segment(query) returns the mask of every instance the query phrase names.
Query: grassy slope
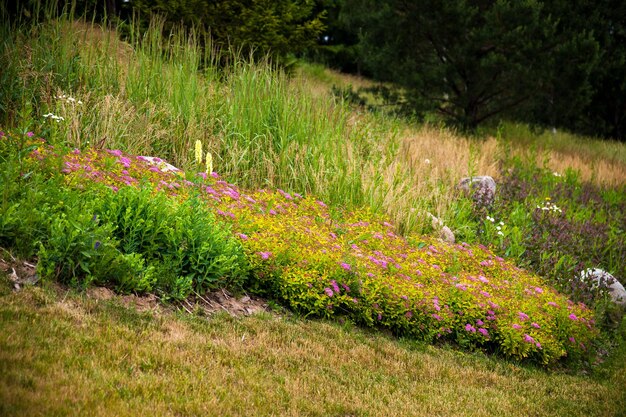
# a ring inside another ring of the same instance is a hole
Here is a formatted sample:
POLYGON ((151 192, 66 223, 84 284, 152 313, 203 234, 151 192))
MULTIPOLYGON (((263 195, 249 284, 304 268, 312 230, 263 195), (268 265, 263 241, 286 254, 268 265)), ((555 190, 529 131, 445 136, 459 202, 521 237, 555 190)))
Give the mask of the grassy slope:
MULTIPOLYGON (((595 369, 591 376, 545 372, 513 365, 509 362, 401 341, 356 329, 320 322, 285 319, 267 315, 238 319, 218 315, 208 320, 172 314, 156 315, 141 314, 109 302, 99 302, 34 288, 12 295, 4 287, 0 302, 0 415, 136 415, 152 409, 154 414, 279 415, 531 415, 619 415, 626 407, 622 386, 626 385, 625 349, 615 354, 610 365, 595 369)), ((437 214, 455 216, 440 183, 449 185, 468 172, 490 173, 494 166, 495 140, 475 142, 436 128, 407 128, 392 147, 403 151, 366 166, 364 178, 373 177, 368 170, 381 166, 381 184, 376 187, 355 180, 355 185, 373 189, 371 199, 401 220, 408 206, 396 202, 416 202, 428 195, 432 202, 425 206, 437 214), (406 198, 396 198, 406 188, 414 189, 408 174, 420 179, 419 187, 406 198), (406 164, 412 169, 397 181, 397 171, 406 164)), ((76 138, 79 144, 86 137, 116 138, 110 144, 160 152, 156 147, 142 142, 153 136, 155 144, 167 142, 168 136, 198 138, 207 126, 218 130, 223 127, 198 123, 195 129, 151 132, 146 126, 183 126, 182 118, 160 116, 147 120, 130 108, 117 96, 99 96, 94 90, 89 106, 106 109, 84 116, 93 124, 76 138)), ((596 168, 595 179, 619 183, 625 179, 623 155, 610 160, 606 172, 601 170, 606 155, 596 155, 576 145, 582 163, 596 168)), ((367 115, 350 114, 347 128, 333 136, 351 138, 351 132, 362 130, 355 138, 367 137, 374 142, 387 135, 370 129, 374 124, 367 115)), ((190 139, 168 151, 184 165, 194 141, 190 139)), ((218 149, 229 148, 227 138, 211 137, 210 144, 218 149)), ((317 187, 329 187, 320 176, 309 181, 317 187)), ((291 158, 278 159, 270 166, 290 165, 291 158)), ((511 129, 504 135, 512 139, 524 134, 511 129)), ((560 153, 571 154, 566 148, 554 146, 560 153)), ((145 97, 135 98, 140 108, 145 97)), ((232 124, 247 122, 232 117, 232 124)), ((223 155, 241 154, 231 149, 223 155)), ((198 115, 207 109, 198 105, 198 115)), ((104 64, 96 67, 106 73, 104 64)), ((272 172, 269 168, 259 178, 272 172)))
POLYGON ((459 416, 617 416, 626 409, 626 400, 622 389, 626 382, 626 373, 619 363, 626 352, 616 355, 611 366, 603 365, 592 376, 545 371, 524 367, 476 354, 468 354, 396 339, 355 328, 317 321, 304 321, 267 313, 238 319, 222 314, 204 318, 167 312, 142 314, 117 302, 97 300, 53 289, 29 288, 19 293, 10 293, 4 281, 0 301, 0 415, 138 415, 150 410, 153 415, 304 415, 381 416, 398 415, 459 416))

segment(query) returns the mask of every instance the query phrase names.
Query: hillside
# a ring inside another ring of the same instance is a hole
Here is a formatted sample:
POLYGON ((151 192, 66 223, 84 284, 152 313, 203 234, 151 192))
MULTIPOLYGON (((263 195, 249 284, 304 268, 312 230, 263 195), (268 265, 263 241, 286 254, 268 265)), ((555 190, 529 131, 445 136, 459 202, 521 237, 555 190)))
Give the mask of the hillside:
POLYGON ((4 102, 0 140, 0 245, 5 279, 0 300, 1 321, 2 413, 131 415, 149 406, 157 414, 302 415, 618 415, 626 406, 620 387, 625 381, 623 308, 613 302, 611 291, 578 278, 584 269, 601 267, 621 279, 626 276, 626 145, 555 132, 533 133, 530 128, 509 123, 469 138, 433 122, 422 124, 385 112, 369 112, 331 94, 331 85, 368 84, 305 63, 291 76, 263 62, 248 62, 234 55, 232 67, 222 68, 182 30, 164 38, 157 20, 143 36, 131 33, 129 42, 119 41, 119 34, 70 19, 57 19, 39 25, 2 29, 7 39, 0 54, 7 60, 5 72, 18 81, 1 85, 4 102), (457 185, 464 176, 491 175, 497 180, 497 192, 482 188, 461 191, 457 185), (266 312, 233 318, 224 297, 243 311, 250 300, 266 312), (442 241, 442 224, 455 235, 455 243, 442 241), (26 285, 21 292, 10 289, 17 280, 26 285), (24 278, 23 259, 31 270, 24 278))

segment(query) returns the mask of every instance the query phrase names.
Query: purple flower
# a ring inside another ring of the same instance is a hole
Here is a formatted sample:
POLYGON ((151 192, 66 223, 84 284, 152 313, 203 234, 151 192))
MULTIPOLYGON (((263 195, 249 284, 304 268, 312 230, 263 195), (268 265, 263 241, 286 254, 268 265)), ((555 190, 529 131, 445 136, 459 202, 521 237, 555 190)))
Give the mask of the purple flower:
POLYGON ((327 287, 324 290, 325 294, 329 297, 332 297, 334 293, 333 294, 333 290, 327 287))
POLYGON ((487 329, 481 328, 477 330, 483 335, 483 336, 488 337, 489 334, 487 329))
POLYGON ((466 323, 465 329, 466 331, 471 332, 476 332, 476 330, 472 325, 468 323, 467 325, 466 323))
POLYGON ((259 254, 262 258, 262 259, 266 260, 273 254, 270 252, 258 252, 259 254))
POLYGON ((327 206, 326 204, 321 201, 317 200, 319 201, 316 201, 317 204, 322 207, 326 208, 327 206))
POLYGON ((331 285, 335 293, 339 293, 340 291, 339 287, 336 281, 335 280, 331 280, 331 285))
POLYGON ((443 320, 442 319, 441 316, 440 316, 437 314, 431 314, 432 317, 439 321, 443 320))
POLYGON ((574 337, 569 337, 569 341, 572 343, 575 343, 576 342, 574 337))
POLYGON ((535 341, 530 335, 526 334, 524 336, 524 341, 530 343, 535 343, 535 341))
POLYGON ((550 301, 552 302, 548 302, 547 304, 554 307, 558 307, 558 304, 557 303, 550 301))
POLYGON ((131 163, 130 159, 129 159, 125 157, 121 157, 118 159, 118 163, 121 163, 125 168, 129 168, 131 163))
POLYGON ((34 133, 31 131, 27 132, 26 135, 30 138, 34 136, 34 133))
POLYGON ((518 314, 519 318, 523 321, 528 319, 529 317, 528 315, 522 312, 519 312, 518 314))
POLYGON ((379 321, 382 320, 382 316, 381 313, 378 313, 377 318, 379 321))
POLYGON ((484 322, 482 320, 478 319, 477 321, 476 319, 476 324, 479 326, 483 326, 484 324, 484 322))
POLYGON ((466 291, 467 289, 466 285, 459 283, 455 285, 456 287, 457 288, 463 291, 466 291))
POLYGON ((340 264, 343 269, 347 271, 350 271, 351 270, 351 266, 348 264, 344 262, 341 262, 340 264))
POLYGON ((542 348, 540 343, 538 342, 536 342, 536 347, 540 349, 542 348))
POLYGON ((539 293, 539 294, 543 293, 543 289, 539 287, 535 287, 535 292, 539 293))
POLYGON ((484 295, 483 296, 488 298, 492 296, 487 292, 485 291, 480 291, 480 294, 484 295))
POLYGON ((534 322, 530 324, 532 325, 531 326, 538 329, 540 328, 540 325, 534 322))
POLYGON ((578 317, 574 314, 573 313, 568 316, 569 318, 570 319, 574 321, 578 320, 578 317))
MULTIPOLYGON (((112 155, 117 157, 121 157, 122 156, 122 152, 119 150, 107 150, 108 153, 112 155)), ((156 157, 155 160, 156 162, 156 157)))
POLYGON ((512 326, 513 328, 518 330, 522 328, 522 326, 518 324, 513 324, 512 326))
POLYGON ((274 209, 270 209, 269 212, 270 215, 276 215, 277 213, 274 209))
POLYGON ((238 236, 243 240, 247 240, 248 238, 248 236, 242 233, 238 233, 238 236))
POLYGON ((410 319, 413 315, 414 314, 410 311, 407 311, 405 314, 406 318, 410 319))

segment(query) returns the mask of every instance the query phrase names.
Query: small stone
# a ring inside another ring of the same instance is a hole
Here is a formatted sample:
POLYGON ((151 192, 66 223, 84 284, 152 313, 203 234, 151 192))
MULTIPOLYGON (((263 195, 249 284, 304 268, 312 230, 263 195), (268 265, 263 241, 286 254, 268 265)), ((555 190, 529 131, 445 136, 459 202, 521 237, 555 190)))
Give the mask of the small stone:
POLYGON ((582 282, 590 282, 593 287, 602 287, 607 288, 610 293, 612 301, 619 305, 626 306, 626 290, 622 284, 614 277, 610 273, 598 268, 591 268, 582 272, 580 278, 582 282))

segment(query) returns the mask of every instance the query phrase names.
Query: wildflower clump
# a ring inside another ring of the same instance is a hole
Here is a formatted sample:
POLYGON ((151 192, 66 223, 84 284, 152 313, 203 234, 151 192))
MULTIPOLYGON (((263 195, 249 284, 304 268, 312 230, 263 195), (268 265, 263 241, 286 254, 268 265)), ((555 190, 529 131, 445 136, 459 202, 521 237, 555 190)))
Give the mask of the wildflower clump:
MULTIPOLYGON (((418 235, 400 236, 386 219, 365 209, 345 210, 330 207, 315 198, 281 190, 244 191, 213 173, 201 173, 190 182, 179 172, 164 172, 144 160, 115 151, 85 150, 63 155, 63 172, 69 183, 78 187, 86 181, 99 181, 114 189, 123 186, 135 187, 149 182, 168 195, 180 199, 198 197, 208 209, 213 211, 218 222, 228 223, 245 253, 250 273, 245 285, 247 289, 279 300, 302 314, 328 318, 342 316, 364 325, 388 329, 393 332, 428 341, 451 341, 467 348, 498 352, 506 356, 549 364, 564 357, 584 354, 597 335, 591 311, 582 304, 574 303, 548 286, 538 277, 516 267, 480 245, 474 246, 464 243, 449 245, 418 235)), ((485 221, 493 226, 496 237, 505 227, 490 217, 485 221)), ((33 158, 42 158, 44 153, 52 154, 54 150, 46 148, 33 153, 33 158)))

